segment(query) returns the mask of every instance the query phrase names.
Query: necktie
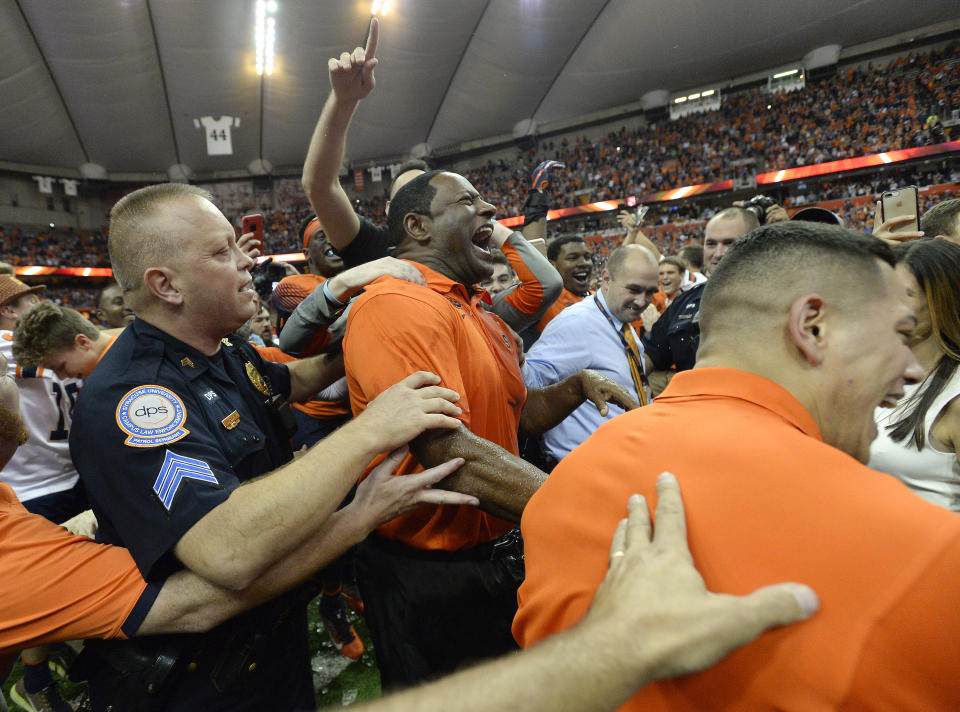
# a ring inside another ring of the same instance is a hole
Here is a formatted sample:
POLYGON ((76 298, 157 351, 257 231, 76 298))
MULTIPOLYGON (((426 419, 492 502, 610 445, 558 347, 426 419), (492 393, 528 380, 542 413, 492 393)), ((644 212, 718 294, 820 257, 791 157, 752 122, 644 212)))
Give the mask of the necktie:
POLYGON ((642 368, 642 363, 639 348, 629 323, 624 323, 622 327, 622 332, 627 343, 628 361, 630 366, 631 374, 637 392, 640 399, 640 405, 644 407, 648 402, 646 391, 646 378, 642 368))

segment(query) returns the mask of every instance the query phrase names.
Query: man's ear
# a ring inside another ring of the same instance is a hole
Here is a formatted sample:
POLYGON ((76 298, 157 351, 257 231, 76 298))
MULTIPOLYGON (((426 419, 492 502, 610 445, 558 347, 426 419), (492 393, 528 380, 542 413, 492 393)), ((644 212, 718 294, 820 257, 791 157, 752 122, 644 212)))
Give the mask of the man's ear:
POLYGON ((608 285, 611 278, 608 269, 604 268, 601 273, 601 283, 604 285, 608 285))
POLYGON ((823 361, 826 338, 826 331, 824 323, 825 311, 825 302, 819 294, 808 294, 797 298, 791 305, 788 318, 787 327, 789 338, 805 360, 812 365, 820 365, 823 361))
POLYGON ((173 306, 179 306, 183 304, 183 295, 179 287, 176 272, 166 267, 152 267, 145 270, 143 279, 144 285, 148 292, 158 299, 173 306))
POLYGON ((93 346, 93 342, 90 338, 83 334, 76 334, 74 341, 74 348, 84 351, 88 351, 93 346))
POLYGON ((429 216, 422 215, 412 212, 406 214, 403 219, 403 225, 405 233, 418 242, 422 243, 428 240, 430 236, 431 222, 429 216))

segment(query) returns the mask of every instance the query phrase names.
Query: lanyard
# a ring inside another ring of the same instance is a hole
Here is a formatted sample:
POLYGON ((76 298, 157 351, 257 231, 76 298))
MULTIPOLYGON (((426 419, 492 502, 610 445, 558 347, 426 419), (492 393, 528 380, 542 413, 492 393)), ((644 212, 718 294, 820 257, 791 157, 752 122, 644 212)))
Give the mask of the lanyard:
MULTIPOLYGON (((647 404, 646 389, 648 386, 648 382, 638 350, 627 341, 623 332, 617 328, 611 316, 600 302, 597 295, 594 295, 594 302, 598 308, 605 317, 618 336, 623 346, 631 368, 631 372, 642 405, 647 404)), ((632 328, 629 324, 625 324, 626 328, 632 328)))

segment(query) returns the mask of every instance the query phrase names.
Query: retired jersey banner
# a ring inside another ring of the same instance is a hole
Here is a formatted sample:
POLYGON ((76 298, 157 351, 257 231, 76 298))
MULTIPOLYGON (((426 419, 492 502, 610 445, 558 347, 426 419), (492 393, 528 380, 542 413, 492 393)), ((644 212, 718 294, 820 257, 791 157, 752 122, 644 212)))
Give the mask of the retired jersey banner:
POLYGON ((353 174, 354 178, 354 186, 357 191, 364 191, 364 172, 361 168, 360 170, 355 170, 353 174))

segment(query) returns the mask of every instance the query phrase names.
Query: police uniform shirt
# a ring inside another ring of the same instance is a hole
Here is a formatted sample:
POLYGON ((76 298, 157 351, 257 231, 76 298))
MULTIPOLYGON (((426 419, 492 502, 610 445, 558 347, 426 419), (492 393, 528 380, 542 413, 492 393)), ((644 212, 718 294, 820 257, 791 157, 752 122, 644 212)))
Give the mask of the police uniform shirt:
POLYGON ((185 532, 219 503, 242 481, 274 469, 291 459, 288 437, 271 411, 263 404, 270 393, 289 394, 289 374, 286 366, 265 362, 242 338, 225 339, 217 356, 211 359, 139 318, 124 331, 87 380, 77 404, 70 441, 71 456, 85 484, 99 522, 98 540, 128 547, 145 578, 180 567, 165 559, 185 532))
MULTIPOLYGON (((147 581, 158 581, 182 566, 171 552, 184 533, 227 497, 242 482, 275 469, 291 459, 289 437, 274 409, 264 404, 270 393, 289 396, 290 382, 288 367, 263 361, 241 337, 227 336, 216 355, 210 358, 141 319, 136 319, 120 336, 89 377, 76 407, 70 449, 100 524, 98 541, 127 546, 147 581)), ((300 709, 313 700, 307 644, 305 601, 296 590, 235 618, 199 638, 202 644, 185 647, 193 672, 178 676, 162 706, 166 710, 219 710, 300 709)), ((101 646, 162 644, 163 639, 199 639, 195 636, 157 636, 119 643, 93 641, 101 646)), ((109 677, 91 681, 91 690, 109 698, 114 684, 109 677)))
POLYGON ((657 321, 652 328, 642 339, 645 354, 651 359, 656 370, 666 370, 675 365, 677 371, 690 370, 694 365, 700 337, 699 320, 700 305, 705 285, 698 285, 678 295, 657 321))

